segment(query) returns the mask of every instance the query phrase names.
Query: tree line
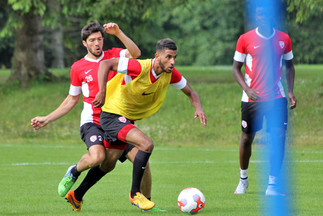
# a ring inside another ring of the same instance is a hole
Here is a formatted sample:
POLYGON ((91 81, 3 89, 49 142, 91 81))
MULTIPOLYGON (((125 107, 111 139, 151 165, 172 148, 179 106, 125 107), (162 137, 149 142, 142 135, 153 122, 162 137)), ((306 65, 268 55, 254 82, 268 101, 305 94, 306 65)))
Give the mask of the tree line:
MULTIPOLYGON (((86 52, 81 42, 80 31, 83 26, 89 22, 95 20, 102 24, 109 22, 116 22, 120 27, 140 48, 142 52, 141 58, 153 57, 156 40, 167 37, 172 38, 177 43, 179 50, 177 65, 195 65, 199 66, 225 64, 232 64, 232 58, 239 35, 249 30, 250 26, 246 25, 246 19, 245 8, 251 0, 135 0, 39 0, 35 1, 15 0, 0 0, 0 68, 11 68, 10 81, 19 80, 21 87, 26 87, 32 79, 51 79, 52 75, 47 68, 59 68, 68 67, 75 61, 83 57, 86 52)), ((321 39, 323 31, 322 19, 323 0, 278 0, 284 8, 283 25, 278 27, 290 34, 293 44, 294 60, 296 64, 304 63, 309 64, 323 63, 323 43, 321 39)), ((116 46, 122 47, 121 43, 114 36, 106 35, 105 40, 105 49, 116 46)))

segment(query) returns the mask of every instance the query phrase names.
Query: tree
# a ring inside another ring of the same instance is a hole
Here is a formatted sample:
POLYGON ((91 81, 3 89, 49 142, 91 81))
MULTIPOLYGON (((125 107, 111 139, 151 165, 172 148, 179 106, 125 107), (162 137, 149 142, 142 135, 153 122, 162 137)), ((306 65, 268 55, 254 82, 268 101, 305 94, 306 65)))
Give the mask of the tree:
MULTIPOLYGON (((156 9, 163 0, 150 0, 150 4, 143 0, 134 1, 130 0, 105 0, 107 1, 91 0, 8 0, 7 6, 10 10, 10 16, 5 27, 2 31, 9 35, 14 34, 15 38, 12 71, 8 81, 13 81, 18 80, 22 88, 27 86, 30 81, 36 79, 51 79, 53 76, 47 69, 45 65, 44 46, 44 25, 53 30, 50 35, 52 41, 58 41, 57 45, 50 47, 50 54, 53 54, 53 59, 57 59, 59 63, 55 65, 62 65, 62 59, 55 58, 55 55, 59 57, 64 56, 62 46, 63 30, 67 28, 73 28, 73 35, 75 32, 79 35, 81 25, 83 25, 98 18, 104 18, 104 22, 117 20, 120 25, 125 26, 130 26, 130 29, 137 29, 145 25, 146 20, 149 20, 152 9, 156 9), (75 20, 78 25, 75 28, 75 20)), ((71 40, 67 39, 64 44, 76 54, 76 45, 72 44, 71 40)), ((175 0, 179 2, 183 2, 186 0, 175 0)), ((77 45, 80 46, 78 40, 77 45)), ((116 41, 115 44, 120 42, 116 41)))
POLYGON ((47 28, 48 30, 48 34, 50 38, 49 43, 49 47, 52 54, 51 57, 51 61, 50 66, 53 68, 63 68, 65 67, 64 60, 64 52, 63 31, 61 7, 61 3, 56 0, 48 0, 47 2, 47 6, 49 13, 51 16, 46 19, 49 20, 48 25, 51 27, 47 28))
POLYGON ((288 0, 288 11, 291 12, 296 12, 296 21, 298 22, 302 22, 307 19, 309 18, 311 10, 316 10, 320 12, 322 12, 323 10, 323 0, 288 0))
POLYGON ((13 48, 14 40, 13 38, 9 36, 5 36, 1 31, 5 25, 8 19, 9 10, 7 6, 7 2, 0 0, 0 42, 1 40, 0 47, 0 68, 7 68, 11 66, 11 58, 13 54, 13 48))
MULTIPOLYGON (((287 19, 287 28, 291 37, 293 44, 294 60, 296 64, 318 64, 323 62, 323 42, 321 38, 323 34, 323 27, 321 23, 323 18, 322 7, 317 6, 310 10, 306 12, 306 17, 303 15, 301 19, 299 14, 297 15, 296 11, 288 14, 287 19)), ((299 10, 304 10, 304 8, 302 9, 299 8, 299 10)))
POLYGON ((183 4, 174 5, 171 1, 163 4, 163 10, 156 11, 159 17, 149 27, 154 30, 145 33, 150 36, 158 33, 157 37, 170 37, 174 39, 179 48, 179 55, 176 62, 180 65, 198 65, 231 64, 237 38, 244 30, 244 5, 243 1, 237 0, 229 0, 225 1, 219 0, 206 0, 202 1, 188 0, 183 4), (160 26, 158 30, 156 33, 156 26, 160 26))
POLYGON ((34 1, 16 0, 9 0, 7 5, 11 7, 12 12, 5 28, 5 31, 10 32, 14 32, 15 41, 14 46, 13 63, 12 71, 8 81, 19 81, 21 87, 26 88, 31 80, 42 77, 52 77, 51 73, 46 69, 45 63, 43 43, 42 18, 44 14, 46 7, 43 0, 34 1), (9 28, 13 28, 16 27, 15 31, 9 28), (12 24, 16 22, 16 26, 12 24))

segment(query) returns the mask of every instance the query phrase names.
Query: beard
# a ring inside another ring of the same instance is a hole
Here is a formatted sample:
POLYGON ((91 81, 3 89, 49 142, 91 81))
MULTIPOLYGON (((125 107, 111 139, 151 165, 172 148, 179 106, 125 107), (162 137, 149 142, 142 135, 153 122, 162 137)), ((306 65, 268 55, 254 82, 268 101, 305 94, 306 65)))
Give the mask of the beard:
POLYGON ((89 52, 96 57, 100 57, 102 54, 102 49, 99 54, 96 54, 92 49, 88 49, 89 52))
POLYGON ((162 61, 159 61, 159 65, 163 72, 170 73, 172 72, 172 70, 168 71, 167 69, 166 71, 165 65, 160 62, 162 61))

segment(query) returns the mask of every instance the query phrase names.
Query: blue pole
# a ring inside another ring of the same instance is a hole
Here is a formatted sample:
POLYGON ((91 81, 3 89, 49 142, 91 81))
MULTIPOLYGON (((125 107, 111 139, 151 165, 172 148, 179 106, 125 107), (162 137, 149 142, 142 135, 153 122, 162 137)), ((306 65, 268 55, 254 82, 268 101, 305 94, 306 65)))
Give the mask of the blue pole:
MULTIPOLYGON (((268 110, 265 114, 265 119, 267 127, 264 129, 268 135, 268 139, 263 139, 268 143, 264 143, 266 147, 266 151, 262 157, 266 158, 269 163, 264 163, 261 168, 261 179, 266 179, 269 187, 276 187, 278 194, 271 196, 263 196, 264 205, 262 208, 262 215, 275 216, 284 216, 293 215, 291 201, 290 184, 289 177, 290 168, 289 170, 287 161, 288 157, 285 153, 286 131, 276 126, 284 119, 284 112, 270 112, 272 106, 273 108, 281 110, 287 109, 287 104, 276 103, 274 90, 272 93, 263 104, 262 110, 268 110)), ((283 30, 284 23, 283 22, 285 8, 281 0, 246 0, 246 11, 247 29, 250 30, 258 26, 259 32, 261 27, 266 33, 266 30, 271 33, 273 28, 283 30)), ((265 48, 261 51, 262 58, 266 59, 267 65, 265 73, 267 73, 266 80, 266 84, 263 88, 272 89, 276 80, 277 70, 274 66, 272 67, 271 62, 278 57, 274 47, 271 40, 270 39, 262 41, 265 43, 260 45, 265 48)))

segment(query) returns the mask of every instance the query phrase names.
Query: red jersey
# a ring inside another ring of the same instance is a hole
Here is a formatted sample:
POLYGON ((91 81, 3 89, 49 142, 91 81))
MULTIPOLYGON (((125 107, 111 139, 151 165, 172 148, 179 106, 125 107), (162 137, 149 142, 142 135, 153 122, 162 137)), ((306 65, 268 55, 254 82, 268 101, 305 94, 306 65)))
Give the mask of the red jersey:
POLYGON ((71 67, 70 77, 71 77, 70 87, 69 94, 75 96, 83 94, 83 110, 81 114, 81 126, 86 123, 95 123, 100 125, 100 118, 101 108, 94 108, 92 102, 99 90, 98 83, 98 69, 101 61, 104 60, 119 57, 124 57, 126 49, 116 48, 111 49, 103 52, 100 58, 96 60, 91 59, 86 56, 74 63, 71 67))
MULTIPOLYGON (((288 34, 275 29, 272 35, 268 37, 263 36, 258 31, 258 27, 240 36, 237 43, 234 58, 235 61, 240 62, 245 62, 245 82, 249 87, 257 90, 262 101, 263 101, 285 97, 283 86, 281 82, 282 70, 283 63, 282 60, 291 60, 293 57, 291 40, 288 34)), ((242 101, 245 102, 255 102, 250 100, 246 93, 243 90, 242 101)))

